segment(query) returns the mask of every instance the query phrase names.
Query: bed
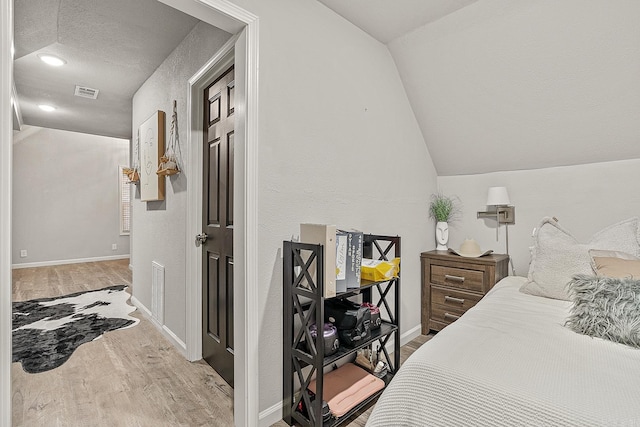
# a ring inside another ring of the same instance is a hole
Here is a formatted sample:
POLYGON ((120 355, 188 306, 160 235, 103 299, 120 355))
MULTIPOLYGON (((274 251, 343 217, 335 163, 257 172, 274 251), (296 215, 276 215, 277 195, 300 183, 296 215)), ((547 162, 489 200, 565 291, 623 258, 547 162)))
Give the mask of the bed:
MULTIPOLYGON (((532 270, 527 277, 510 276, 500 281, 479 303, 417 350, 405 363, 378 401, 367 423, 368 427, 413 426, 640 426, 640 347, 573 332, 565 323, 576 311, 575 301, 525 293, 520 288, 531 286, 532 270)), ((554 268, 571 277, 577 267, 570 267, 571 273, 566 271, 566 264, 554 250, 567 251, 558 241, 542 242, 548 237, 539 235, 533 251, 532 267, 545 268, 545 274, 554 268), (556 247, 551 249, 539 243, 552 243, 556 247), (546 265, 546 256, 556 265, 546 265)), ((635 313, 640 312, 638 287, 640 283, 629 278, 616 280, 635 287, 635 313)), ((636 230, 629 245, 638 244, 637 218, 635 224, 626 229, 636 230)), ((635 336, 640 339, 640 317, 636 317, 635 336)), ((639 247, 624 247, 627 252, 635 251, 636 261, 640 251, 639 247)), ((589 244, 580 248, 580 256, 589 249, 589 244)), ((606 278, 596 278, 591 270, 594 281, 615 280, 606 278)), ((595 246, 608 246, 599 240, 595 246)))

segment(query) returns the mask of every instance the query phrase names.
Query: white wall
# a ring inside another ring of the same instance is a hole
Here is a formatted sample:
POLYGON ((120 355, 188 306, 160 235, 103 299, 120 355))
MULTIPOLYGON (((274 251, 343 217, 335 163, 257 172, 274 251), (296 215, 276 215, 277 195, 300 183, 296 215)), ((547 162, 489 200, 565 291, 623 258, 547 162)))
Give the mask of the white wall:
MULTIPOLYGON (((297 233, 300 222, 326 222, 382 234, 397 234, 403 237, 403 297, 402 332, 420 326, 420 285, 419 252, 433 247, 433 230, 428 221, 427 200, 436 187, 435 170, 408 102, 391 56, 385 47, 317 2, 284 0, 268 2, 236 1, 239 5, 260 17, 259 214, 258 270, 263 272, 259 285, 260 351, 260 410, 264 411, 282 401, 282 241, 297 233)), ((184 233, 186 197, 184 175, 168 180, 166 202, 134 203, 133 263, 134 275, 134 296, 150 308, 150 262, 155 259, 166 267, 166 292, 165 323, 180 340, 185 338, 184 311, 184 233)), ((157 108, 169 112, 172 99, 177 97, 180 117, 185 117, 184 100, 187 79, 215 50, 197 60, 197 53, 205 50, 193 44, 202 36, 187 39, 134 96, 134 129, 157 108), (196 65, 187 73, 177 64, 196 65)), ((188 153, 183 144, 182 153, 186 159, 188 153)))
POLYGON ((487 189, 492 186, 506 186, 512 203, 516 208, 516 224, 509 227, 509 247, 514 263, 517 275, 526 276, 530 259, 528 247, 534 244, 530 234, 545 216, 554 217, 581 242, 587 242, 593 234, 607 226, 628 218, 640 215, 640 159, 510 172, 499 172, 476 175, 454 176, 442 176, 438 178, 439 189, 446 194, 459 196, 463 204, 463 219, 450 227, 450 247, 458 248, 465 238, 475 238, 483 250, 491 249, 500 253, 505 253, 505 225, 500 226, 499 242, 496 241, 495 220, 476 219, 476 211, 486 211, 487 189))
POLYGON ((120 236, 119 185, 119 165, 128 165, 129 140, 35 127, 27 127, 13 135, 13 224, 12 261, 14 265, 118 256, 129 255, 129 236, 120 236), (19 252, 23 249, 27 250, 28 256, 22 259, 19 252), (112 244, 117 244, 117 250, 112 250, 112 244))
MULTIPOLYGON (((185 319, 185 241, 187 197, 187 185, 186 174, 182 173, 166 179, 166 195, 164 201, 141 202, 138 188, 133 203, 132 263, 134 297, 147 308, 151 310, 151 262, 156 261, 165 267, 165 325, 183 344, 186 338, 185 319)), ((230 34, 200 22, 133 96, 133 132, 158 109, 166 113, 166 142, 168 142, 173 104, 173 100, 177 100, 179 137, 184 168, 188 167, 187 120, 187 107, 186 102, 189 78, 212 57, 223 44, 230 38, 230 34)))
POLYGON ((420 325, 420 283, 419 252, 433 248, 433 228, 428 219, 428 197, 436 188, 436 173, 393 61, 386 47, 314 0, 281 0, 265 2, 256 0, 235 0, 237 4, 260 17, 259 235, 259 271, 263 273, 259 284, 260 350, 260 410, 263 411, 282 400, 282 241, 297 235, 300 222, 330 223, 380 234, 398 234, 403 238, 402 303, 401 328, 402 333, 420 325))
POLYGON ((504 170, 531 169, 639 158, 638 137, 640 133, 640 24, 640 2, 632 0, 538 0, 534 1, 484 0, 474 3, 393 41, 389 45, 439 175, 483 173, 504 170))

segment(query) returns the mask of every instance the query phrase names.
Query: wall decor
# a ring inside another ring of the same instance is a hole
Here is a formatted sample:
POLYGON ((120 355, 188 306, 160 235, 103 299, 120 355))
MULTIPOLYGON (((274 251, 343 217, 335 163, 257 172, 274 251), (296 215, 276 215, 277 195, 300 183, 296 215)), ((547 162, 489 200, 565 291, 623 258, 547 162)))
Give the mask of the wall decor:
POLYGON ((178 135, 178 133, 177 100, 173 100, 173 111, 171 123, 169 139, 164 154, 160 159, 160 165, 156 173, 161 176, 171 176, 180 173, 181 169, 179 158, 180 150, 178 135))
POLYGON ((140 126, 139 131, 140 139, 139 143, 140 155, 140 189, 141 201, 151 201, 164 200, 165 190, 165 180, 156 174, 159 164, 159 159, 164 153, 165 149, 164 145, 165 141, 165 113, 159 110, 155 113, 140 126))

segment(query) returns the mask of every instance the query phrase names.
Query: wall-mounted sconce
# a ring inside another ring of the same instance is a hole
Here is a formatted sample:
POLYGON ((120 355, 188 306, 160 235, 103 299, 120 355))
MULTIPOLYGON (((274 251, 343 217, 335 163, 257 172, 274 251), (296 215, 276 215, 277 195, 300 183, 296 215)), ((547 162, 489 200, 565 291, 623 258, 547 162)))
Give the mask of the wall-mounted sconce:
MULTIPOLYGON (((506 252, 508 256, 509 254, 508 224, 515 224, 515 206, 508 206, 511 204, 506 187, 490 187, 488 191, 487 201, 486 204, 490 209, 486 211, 481 211, 477 212, 477 219, 483 219, 487 218, 491 219, 495 219, 497 223, 496 230, 496 240, 498 240, 499 234, 499 228, 500 224, 505 224, 506 234, 506 252)), ((513 273, 515 276, 515 271, 511 257, 510 261, 513 273)))
POLYGON ((492 207, 492 210, 477 212, 477 219, 486 218, 496 219, 498 224, 515 224, 515 206, 510 206, 510 199, 506 187, 489 187, 486 205, 492 207))

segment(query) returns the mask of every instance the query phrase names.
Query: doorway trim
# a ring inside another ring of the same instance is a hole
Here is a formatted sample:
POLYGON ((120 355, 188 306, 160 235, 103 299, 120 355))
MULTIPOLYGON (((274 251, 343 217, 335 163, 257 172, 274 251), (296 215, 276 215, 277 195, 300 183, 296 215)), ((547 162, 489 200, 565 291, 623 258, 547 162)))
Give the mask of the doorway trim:
POLYGON ((0 291, 0 350, 0 406, 0 426, 11 426, 11 365, 12 343, 11 325, 12 321, 11 312, 12 291, 11 270, 11 219, 12 175, 12 105, 11 98, 13 83, 13 62, 12 57, 13 35, 13 0, 0 2, 0 28, 2 28, 0 36, 0 94, 0 237, 0 291))
MULTIPOLYGON (((186 338, 187 356, 189 360, 202 359, 202 279, 201 250, 195 247, 193 239, 201 230, 202 200, 202 151, 194 148, 200 146, 202 139, 202 124, 196 124, 202 116, 203 90, 198 90, 206 78, 232 59, 236 65, 236 107, 235 138, 238 143, 236 153, 236 195, 238 218, 234 222, 234 321, 235 327, 234 372, 234 425, 239 426, 257 426, 259 421, 258 322, 257 277, 257 200, 258 176, 257 172, 258 116, 258 18, 251 14, 224 0, 182 0, 189 5, 195 3, 206 4, 224 14, 244 23, 244 27, 222 47, 215 56, 189 80, 188 100, 188 120, 189 166, 186 172, 189 184, 187 188, 186 267, 186 338)), ((187 13, 191 12, 176 5, 171 5, 187 13)), ((206 21, 199 13, 196 18, 206 21)))
POLYGON ((232 58, 236 66, 236 109, 235 138, 238 143, 236 151, 236 194, 234 198, 238 206, 233 209, 240 213, 234 223, 234 323, 236 327, 234 331, 234 425, 239 426, 257 426, 259 419, 258 322, 257 273, 257 199, 258 177, 257 171, 258 135, 258 17, 225 0, 160 0, 175 8, 235 34, 189 81, 187 97, 189 127, 187 131, 187 140, 190 145, 189 156, 187 199, 185 280, 186 286, 186 340, 187 356, 189 360, 202 359, 202 303, 201 250, 195 247, 193 239, 200 232, 202 209, 202 151, 194 148, 201 146, 202 124, 194 125, 202 117, 203 91, 196 91, 203 80, 232 58), (227 28, 220 19, 234 19, 227 28), (202 9, 203 4, 219 12, 212 14, 209 8, 202 9), (239 23, 244 25, 238 29, 233 27, 239 23))
MULTIPOLYGON (((202 175, 203 171, 203 153, 200 149, 204 136, 202 119, 204 115, 204 91, 210 81, 234 63, 234 47, 238 37, 234 36, 222 46, 218 52, 199 70, 189 80, 189 90, 187 95, 188 115, 187 120, 189 127, 187 134, 187 139, 189 146, 189 167, 186 172, 189 185, 187 189, 187 218, 186 225, 187 231, 186 272, 186 351, 188 360, 195 361, 202 358, 202 340, 201 336, 202 322, 202 247, 195 247, 195 236, 202 232, 202 219, 203 201, 201 196, 203 187, 202 175)), ((242 253, 242 241, 240 246, 233 247, 242 253)), ((243 172, 242 168, 235 169, 238 173, 243 172)), ((234 211, 243 214, 240 210, 234 211)))

